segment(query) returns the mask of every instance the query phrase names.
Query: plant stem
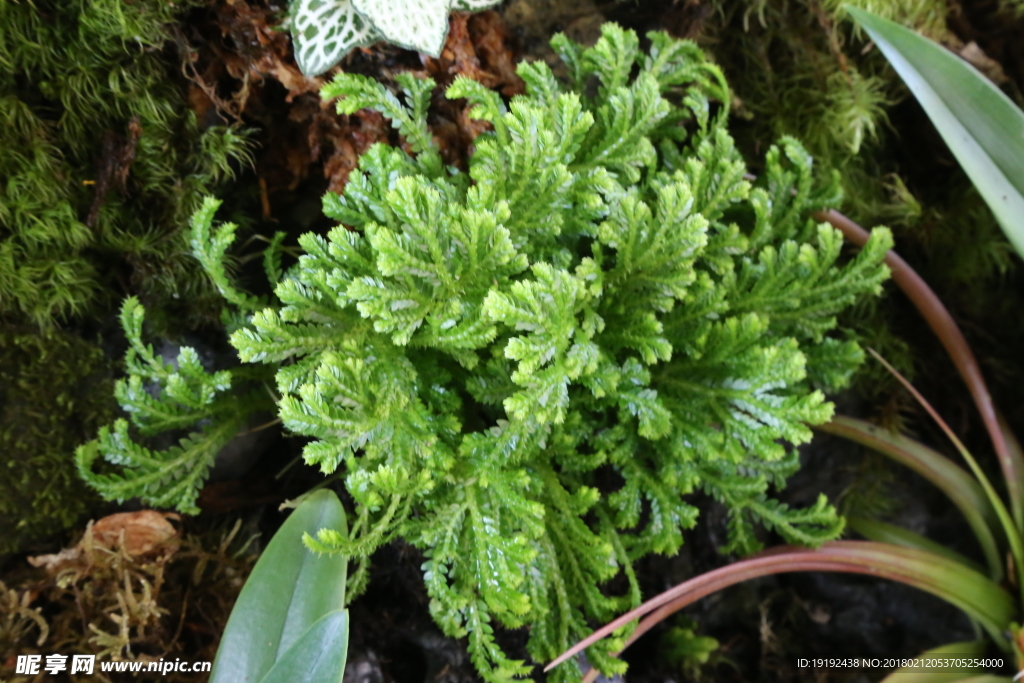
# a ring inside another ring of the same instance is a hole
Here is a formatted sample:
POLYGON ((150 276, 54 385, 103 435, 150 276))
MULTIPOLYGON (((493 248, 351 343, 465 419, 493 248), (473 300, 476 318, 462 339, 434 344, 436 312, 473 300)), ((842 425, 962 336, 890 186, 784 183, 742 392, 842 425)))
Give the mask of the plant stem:
POLYGON ((667 616, 715 592, 744 581, 774 574, 811 571, 826 571, 862 574, 898 581, 931 593, 962 609, 981 624, 1002 649, 1009 649, 1010 645, 1003 632, 1016 613, 1011 596, 984 576, 955 562, 929 552, 881 543, 858 541, 833 541, 816 550, 789 546, 780 547, 695 577, 666 591, 606 625, 572 647, 545 667, 546 672, 637 618, 643 618, 624 644, 625 648, 667 616))
MULTIPOLYGON (((975 356, 952 316, 935 293, 913 269, 895 251, 890 250, 884 261, 891 271, 893 279, 919 311, 949 354, 970 391, 992 441, 1004 478, 1018 534, 1024 533, 1024 458, 1010 448, 1000 426, 997 412, 975 356)), ((870 233, 846 216, 834 210, 813 213, 815 219, 827 222, 840 230, 849 241, 860 246, 866 245, 870 233)))

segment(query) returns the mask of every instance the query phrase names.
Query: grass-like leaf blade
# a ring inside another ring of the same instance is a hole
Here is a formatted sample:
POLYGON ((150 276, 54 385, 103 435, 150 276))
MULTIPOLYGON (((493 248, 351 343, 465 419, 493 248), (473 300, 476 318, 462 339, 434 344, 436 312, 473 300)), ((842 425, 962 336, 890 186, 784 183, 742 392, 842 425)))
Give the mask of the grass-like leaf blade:
POLYGON ((846 10, 867 32, 913 93, 996 217, 1020 255, 1024 255, 1024 113, 1002 92, 972 66, 941 46, 895 23, 854 7, 846 6, 846 10))
POLYGON ((790 546, 780 547, 695 577, 668 590, 614 620, 564 652, 544 668, 548 671, 635 619, 644 618, 626 641, 627 646, 662 620, 706 596, 733 585, 755 578, 784 573, 811 571, 830 571, 868 575, 897 581, 931 593, 958 607, 979 623, 1002 648, 1008 648, 1006 632, 1016 615, 1013 598, 1002 587, 981 574, 943 556, 923 550, 867 541, 835 541, 813 550, 790 546))

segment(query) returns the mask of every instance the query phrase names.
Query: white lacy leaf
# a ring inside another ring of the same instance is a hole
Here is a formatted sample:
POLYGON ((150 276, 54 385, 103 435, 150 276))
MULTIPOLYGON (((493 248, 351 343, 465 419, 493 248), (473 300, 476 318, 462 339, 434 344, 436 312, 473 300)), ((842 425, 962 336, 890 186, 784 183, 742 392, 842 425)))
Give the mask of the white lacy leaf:
POLYGON ((317 76, 327 71, 345 56, 352 48, 371 44, 383 38, 368 20, 357 11, 351 0, 295 0, 292 11, 292 32, 295 57, 301 71, 308 76, 317 76))
POLYGON ((469 11, 473 12, 483 10, 498 5, 503 0, 454 0, 451 5, 452 11, 469 11))
POLYGON ((390 42, 397 45, 422 52, 436 57, 440 55, 448 29, 448 15, 452 4, 451 0, 352 0, 356 10, 372 24, 374 28, 390 42))
POLYGON ((477 11, 499 4, 501 0, 294 0, 292 7, 292 32, 295 55, 300 69, 306 76, 317 76, 327 71, 354 47, 368 45, 383 39, 396 45, 426 53, 436 57, 440 55, 448 30, 448 16, 450 11, 477 11))

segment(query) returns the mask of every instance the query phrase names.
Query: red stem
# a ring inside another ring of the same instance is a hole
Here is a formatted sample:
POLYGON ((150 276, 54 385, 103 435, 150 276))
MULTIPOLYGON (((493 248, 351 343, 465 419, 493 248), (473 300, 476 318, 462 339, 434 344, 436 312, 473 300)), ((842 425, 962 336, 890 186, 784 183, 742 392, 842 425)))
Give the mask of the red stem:
POLYGON ((867 541, 832 541, 815 550, 791 546, 773 548, 754 557, 731 564, 695 577, 664 592, 614 620, 575 645, 545 667, 546 672, 637 618, 644 618, 623 646, 626 647, 665 617, 711 594, 738 583, 772 574, 811 571, 825 571, 864 574, 900 581, 940 595, 945 595, 933 578, 917 569, 911 563, 899 570, 891 561, 889 569, 879 564, 879 554, 892 558, 894 553, 915 554, 910 549, 867 541))
MULTIPOLYGON (((968 387, 992 441, 1004 477, 1017 528, 1024 530, 1024 512, 1021 505, 1024 500, 1024 460, 1009 448, 1000 426, 995 407, 977 361, 965 338, 949 312, 929 286, 898 254, 890 250, 884 259, 892 274, 892 278, 915 306, 944 346, 968 387)), ((849 241, 859 246, 865 246, 870 233, 847 217, 834 210, 812 213, 816 220, 826 221, 841 231, 849 241)))

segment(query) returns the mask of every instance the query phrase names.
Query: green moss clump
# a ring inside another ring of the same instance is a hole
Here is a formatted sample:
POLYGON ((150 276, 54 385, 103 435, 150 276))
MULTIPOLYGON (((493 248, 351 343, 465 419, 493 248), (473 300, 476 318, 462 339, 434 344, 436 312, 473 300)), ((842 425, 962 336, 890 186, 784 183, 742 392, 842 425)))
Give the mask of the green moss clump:
POLYGON ((108 374, 99 347, 58 328, 109 315, 112 304, 131 292, 150 305, 158 332, 174 331, 217 320, 220 298, 190 253, 183 229, 206 192, 232 194, 224 185, 249 155, 248 132, 212 114, 201 121, 190 105, 186 78, 190 49, 177 22, 199 1, 42 0, 0 3, 0 324, 19 331, 0 335, 0 466, 4 474, 0 490, 0 522, 5 530, 0 552, 12 551, 71 525, 95 500, 77 478, 71 459, 74 448, 112 418, 111 382, 95 380, 108 374))
POLYGON ((0 333, 0 442, 4 456, 0 463, 0 520, 0 554, 21 550, 29 543, 69 528, 100 501, 79 479, 69 457, 74 447, 91 436, 99 426, 112 419, 115 406, 108 364, 98 348, 70 334, 50 331, 42 334, 10 332, 0 333))
POLYGON ((111 298, 118 278, 139 292, 148 303, 181 310, 180 300, 196 311, 199 299, 213 295, 204 278, 198 277, 180 231, 203 195, 231 175, 234 165, 247 157, 246 132, 235 126, 202 126, 187 102, 178 56, 164 50, 177 34, 171 25, 191 4, 140 0, 129 5, 120 0, 47 0, 35 3, 0 3, 0 176, 6 180, 0 185, 0 317, 45 325, 94 310, 96 302, 111 298))
MULTIPOLYGON (((884 225, 892 227, 897 251, 927 280, 963 324, 1004 405, 1020 404, 1022 379, 1013 362, 1013 351, 1024 338, 1024 326, 1013 313, 1023 304, 1013 251, 993 218, 894 70, 845 14, 842 0, 771 2, 764 0, 715 0, 714 9, 694 31, 730 79, 738 116, 731 129, 746 157, 755 158, 780 135, 792 135, 808 148, 819 170, 839 172, 845 201, 839 209, 866 227, 884 225), (983 331, 999 329, 998 341, 983 331)), ((942 0, 848 0, 852 4, 912 28, 958 52, 966 41, 977 40, 998 61, 1010 53, 1000 53, 1002 39, 985 33, 986 26, 1014 21, 1013 0, 985 9, 959 6, 942 0)), ((897 295, 880 300, 862 300, 841 319, 913 381, 930 381, 920 373, 944 354, 926 334, 904 299, 897 295)), ((868 363, 856 380, 857 391, 868 398, 884 421, 895 426, 913 411, 895 382, 879 365, 868 363)), ((1016 97, 1022 83, 1006 83, 1006 91, 1016 97)))

